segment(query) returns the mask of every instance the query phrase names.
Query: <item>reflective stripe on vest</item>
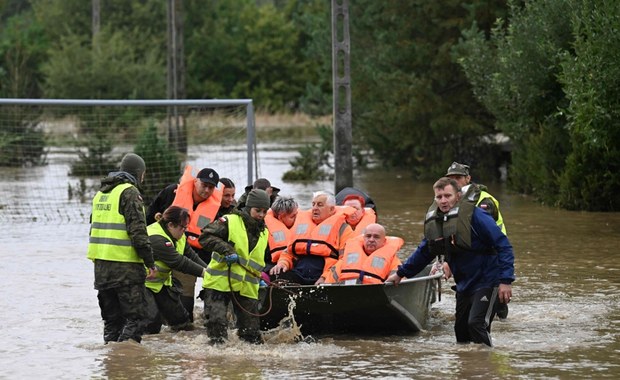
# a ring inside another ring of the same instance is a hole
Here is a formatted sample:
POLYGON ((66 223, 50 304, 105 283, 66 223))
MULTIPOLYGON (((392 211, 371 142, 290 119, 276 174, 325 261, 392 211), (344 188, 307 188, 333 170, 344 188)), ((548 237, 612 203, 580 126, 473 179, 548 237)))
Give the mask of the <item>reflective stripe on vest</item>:
POLYGON ((386 236, 386 242, 384 246, 376 250, 370 255, 365 254, 363 245, 364 240, 362 235, 347 241, 341 265, 341 272, 338 276, 337 281, 345 281, 349 279, 358 279, 357 283, 371 284, 384 282, 390 274, 392 261, 397 253, 404 243, 402 238, 390 236, 386 236))
POLYGON ((504 224, 502 215, 499 209, 499 203, 496 198, 495 199, 492 195, 485 191, 481 191, 480 196, 476 204, 477 207, 484 199, 490 198, 493 203, 494 203, 497 210, 498 216, 496 223, 500 228, 505 235, 507 234, 506 229, 504 224))
POLYGON ((123 191, 133 186, 132 184, 124 183, 116 186, 108 193, 98 192, 93 199, 92 219, 87 257, 92 260, 98 259, 110 261, 142 263, 143 261, 138 255, 132 244, 126 228, 126 222, 125 218, 119 211, 120 201, 120 197, 123 191))
POLYGON ((232 264, 230 267, 230 285, 229 282, 229 269, 224 255, 217 252, 213 252, 211 260, 207 268, 203 281, 203 288, 213 289, 224 292, 230 292, 232 284, 232 291, 238 291, 243 296, 254 299, 258 299, 258 292, 261 272, 265 265, 264 260, 264 256, 268 241, 269 232, 267 228, 262 232, 254 249, 250 253, 246 228, 241 216, 234 214, 230 214, 226 216, 228 223, 228 241, 232 243, 239 257, 239 263, 232 264))
POLYGON ((271 256, 272 262, 276 263, 278 260, 282 251, 286 249, 291 242, 291 240, 295 226, 290 229, 286 227, 286 225, 276 218, 275 218, 271 209, 269 209, 264 219, 270 233, 269 236, 269 252, 271 256))
MULTIPOLYGON (((151 289, 154 293, 159 293, 164 285, 168 287, 172 286, 172 280, 171 269, 167 264, 160 260, 155 260, 155 265, 158 271, 155 279, 149 280, 148 278, 145 283, 147 288, 151 289)), ((184 235, 175 243, 169 235, 165 231, 163 227, 159 222, 155 222, 147 227, 148 236, 158 235, 163 237, 175 246, 175 250, 182 256, 184 253, 186 242, 186 238, 184 235)))
POLYGON ((173 205, 185 208, 189 212, 190 218, 186 232, 189 244, 194 248, 203 249, 198 241, 202 228, 214 221, 216 215, 220 207, 223 192, 220 188, 216 187, 210 197, 199 203, 194 210, 193 194, 195 183, 195 177, 191 175, 192 171, 191 166, 187 165, 176 190, 175 198, 172 204, 173 205))
POLYGON ((316 225, 312 222, 311 213, 298 213, 297 217, 302 219, 298 225, 296 231, 295 239, 289 247, 289 251, 297 255, 305 255, 310 254, 338 259, 339 255, 338 248, 338 242, 344 227, 348 226, 345 221, 345 215, 342 213, 338 213, 328 218, 318 225, 316 225))

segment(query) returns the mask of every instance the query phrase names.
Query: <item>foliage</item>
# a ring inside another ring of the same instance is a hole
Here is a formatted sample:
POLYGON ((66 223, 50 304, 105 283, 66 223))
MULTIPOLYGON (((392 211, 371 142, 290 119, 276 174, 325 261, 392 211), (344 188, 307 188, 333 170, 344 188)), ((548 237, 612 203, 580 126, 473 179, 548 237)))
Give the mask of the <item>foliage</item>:
POLYGON ((39 121, 39 110, 35 109, 29 109, 30 113, 25 112, 23 107, 15 106, 2 106, 0 113, 0 167, 6 166, 13 167, 40 165, 45 164, 46 158, 46 142, 44 134, 39 121))
POLYGON ((306 144, 299 149, 299 155, 288 162, 294 168, 284 173, 282 179, 286 181, 315 180, 323 180, 333 178, 332 167, 330 160, 333 150, 333 145, 332 140, 333 131, 331 127, 326 125, 316 125, 317 132, 321 138, 321 142, 317 144, 306 144))
POLYGON ((465 155, 475 156, 476 161, 493 160, 497 157, 481 157, 477 148, 484 136, 495 133, 491 117, 481 105, 476 102, 464 74, 452 60, 450 50, 460 37, 460 30, 476 20, 484 26, 504 11, 504 1, 472 1, 464 3, 459 0, 437 2, 419 1, 385 3, 368 0, 357 0, 351 8, 352 50, 351 57, 353 109, 355 141, 365 140, 385 164, 411 168, 415 176, 436 178, 453 160, 460 160, 465 155))
POLYGON ((0 123, 0 167, 6 166, 13 167, 40 165, 44 165, 46 156, 44 135, 34 122, 27 120, 23 120, 16 126, 9 126, 4 123, 0 123))
POLYGON ((94 130, 92 134, 87 135, 87 141, 79 144, 86 146, 86 151, 82 150, 78 150, 78 160, 71 164, 70 175, 74 176, 83 177, 105 176, 116 168, 118 163, 122 157, 116 157, 112 155, 113 145, 114 140, 109 132, 100 128, 94 130))
POLYGON ((136 146, 134 151, 144 159, 147 169, 144 183, 142 188, 145 196, 145 203, 149 203, 157 194, 158 192, 169 184, 178 182, 181 172, 181 161, 174 149, 170 148, 167 142, 157 135, 157 128, 155 123, 150 123, 140 138, 136 146))
POLYGON ((620 63, 620 2, 595 2, 579 0, 572 17, 574 41, 574 56, 566 53, 562 66, 563 70, 560 79, 570 103, 567 111, 571 151, 566 160, 566 168, 561 177, 559 202, 564 208, 600 211, 615 211, 620 210, 620 129, 620 63))
POLYGON ((32 11, 27 10, 21 13, 8 17, 6 21, 0 22, 0 97, 9 97, 14 98, 25 97, 35 98, 41 95, 39 84, 43 77, 39 67, 46 57, 45 51, 47 44, 41 26, 35 22, 32 11))
POLYGON ((50 52, 48 61, 43 65, 42 70, 46 77, 45 86, 46 96, 54 98, 119 99, 138 99, 161 98, 165 95, 165 85, 161 79, 166 74, 160 64, 161 60, 155 52, 146 56, 139 56, 133 46, 129 45, 125 34, 119 31, 110 32, 107 28, 102 30, 96 38, 97 42, 96 47, 92 46, 89 38, 80 35, 72 34, 62 37, 59 46, 50 52))
POLYGON ((615 3, 598 4, 584 0, 559 1, 542 0, 522 2, 512 1, 509 25, 500 20, 495 26, 489 39, 474 26, 463 33, 464 37, 454 54, 465 71, 477 97, 492 113, 500 130, 510 137, 514 145, 509 177, 510 186, 515 190, 533 194, 545 203, 572 209, 605 210, 618 210, 620 203, 616 190, 620 178, 614 165, 618 160, 617 108, 620 94, 617 90, 619 70, 615 63, 620 56, 617 28, 620 7, 615 3))

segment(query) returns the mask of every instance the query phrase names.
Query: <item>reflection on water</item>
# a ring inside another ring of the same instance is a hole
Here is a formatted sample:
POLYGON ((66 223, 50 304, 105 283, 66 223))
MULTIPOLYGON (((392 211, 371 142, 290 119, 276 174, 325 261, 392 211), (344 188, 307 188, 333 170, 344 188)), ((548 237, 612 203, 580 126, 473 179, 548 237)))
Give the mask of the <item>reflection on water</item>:
MULTIPOLYGON (((508 320, 493 322, 494 348, 454 344, 453 329, 454 297, 449 283, 444 283, 442 301, 433 305, 427 330, 411 336, 366 337, 362 336, 320 336, 317 343, 294 343, 289 339, 271 341, 263 346, 252 346, 238 341, 234 333, 230 334, 231 342, 221 347, 211 347, 198 318, 196 331, 146 336, 142 345, 129 343, 102 345, 102 327, 95 292, 92 287, 92 265, 85 257, 88 228, 87 222, 88 206, 66 201, 65 157, 50 155, 50 163, 38 178, 13 170, 0 169, 0 199, 21 202, 22 197, 36 197, 58 208, 56 216, 27 218, 9 224, 2 238, 0 276, 5 284, 0 302, 2 321, 0 325, 0 364, 3 378, 87 378, 102 379, 163 378, 180 379, 225 378, 273 379, 360 378, 617 378, 620 374, 617 355, 620 350, 620 262, 617 258, 617 248, 620 244, 620 214, 569 212, 540 206, 528 198, 508 193, 501 185, 489 188, 500 201, 509 236, 515 248, 517 280, 508 320), (66 219, 67 208, 86 210, 83 220, 66 219)), ((355 175, 355 185, 371 194, 377 205, 380 220, 391 234, 404 237, 408 244, 400 256, 406 258, 422 236, 422 220, 432 196, 431 183, 416 183, 404 173, 373 171, 355 175)), ((282 189, 281 194, 295 196, 304 208, 309 208, 312 190, 331 189, 332 183, 289 184, 279 180, 295 151, 280 146, 270 151, 261 150, 261 174, 282 189)), ((204 159, 194 156, 195 163, 204 159)))

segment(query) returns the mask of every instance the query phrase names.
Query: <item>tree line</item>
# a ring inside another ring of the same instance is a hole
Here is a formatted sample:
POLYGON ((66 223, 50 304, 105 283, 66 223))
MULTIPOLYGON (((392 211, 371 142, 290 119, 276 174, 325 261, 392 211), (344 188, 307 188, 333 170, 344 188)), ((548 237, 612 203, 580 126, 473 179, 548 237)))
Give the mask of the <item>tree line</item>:
MULTIPOLYGON (((470 164, 476 179, 491 181, 499 177, 499 166, 508 165, 508 186, 517 191, 533 195, 546 204, 577 210, 610 211, 620 210, 619 173, 618 125, 620 32, 620 3, 591 0, 424 0, 398 1, 350 0, 351 65, 354 143, 359 147, 371 150, 384 165, 409 168, 415 178, 436 179, 453 160, 470 164), (510 138, 510 152, 497 142, 500 135, 510 138)), ((100 0, 98 33, 94 34, 91 2, 80 0, 5 0, 0 3, 0 97, 19 98, 153 99, 166 97, 166 1, 100 0)), ((252 98, 258 110, 276 113, 302 112, 314 115, 331 114, 331 2, 326 0, 182 0, 186 91, 187 98, 252 98)), ((0 148, 11 140, 0 133, 0 148)))

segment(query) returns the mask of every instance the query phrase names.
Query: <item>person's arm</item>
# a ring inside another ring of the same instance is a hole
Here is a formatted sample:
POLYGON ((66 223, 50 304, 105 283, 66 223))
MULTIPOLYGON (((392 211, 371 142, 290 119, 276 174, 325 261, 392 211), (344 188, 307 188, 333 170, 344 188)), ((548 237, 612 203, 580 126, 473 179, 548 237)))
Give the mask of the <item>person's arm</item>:
POLYGON ((147 232, 143 201, 138 189, 134 187, 129 187, 123 191, 120 198, 119 211, 125 217, 127 232, 131 241, 132 245, 136 250, 139 257, 143 260, 146 268, 154 268, 154 262, 152 250, 147 232))
POLYGON ((406 261, 405 263, 399 266, 395 274, 390 275, 386 281, 387 282, 392 282, 396 285, 405 277, 409 278, 413 277, 427 266, 435 257, 430 252, 427 240, 423 239, 420 244, 413 253, 406 261))
POLYGON ((293 265, 293 256, 290 252, 289 254, 288 249, 282 251, 279 259, 275 266, 268 272, 272 275, 277 275, 292 269, 293 265))
POLYGON ((480 239, 483 243, 494 248, 497 252, 499 265, 499 294, 500 302, 505 303, 509 303, 512 295, 511 283, 515 280, 514 267, 514 254, 512 246, 507 237, 500 229, 492 218, 482 210, 475 210, 472 219, 472 227, 480 239))
POLYGON ((173 244, 169 240, 162 236, 158 235, 149 236, 153 250, 154 258, 163 262, 173 269, 184 273, 193 275, 198 277, 202 275, 203 267, 183 255, 180 255, 173 244))
POLYGON ((204 227, 198 241, 206 252, 217 252, 222 255, 227 255, 236 254, 236 250, 234 248, 228 241, 228 226, 226 217, 223 217, 204 227))
POLYGON ((176 184, 172 184, 162 189, 148 207, 146 213, 146 219, 147 225, 151 224, 155 222, 155 215, 158 213, 162 213, 173 203, 175 195, 175 191, 178 185, 176 184))
POLYGON ((477 206, 486 212, 496 221, 498 220, 499 216, 499 210, 496 206, 495 202, 493 202, 492 198, 488 197, 486 197, 479 202, 477 206))
POLYGON ((184 255, 184 256, 188 258, 199 265, 203 267, 207 267, 209 263, 205 263, 200 257, 192 248, 189 244, 188 242, 185 246, 184 255))

